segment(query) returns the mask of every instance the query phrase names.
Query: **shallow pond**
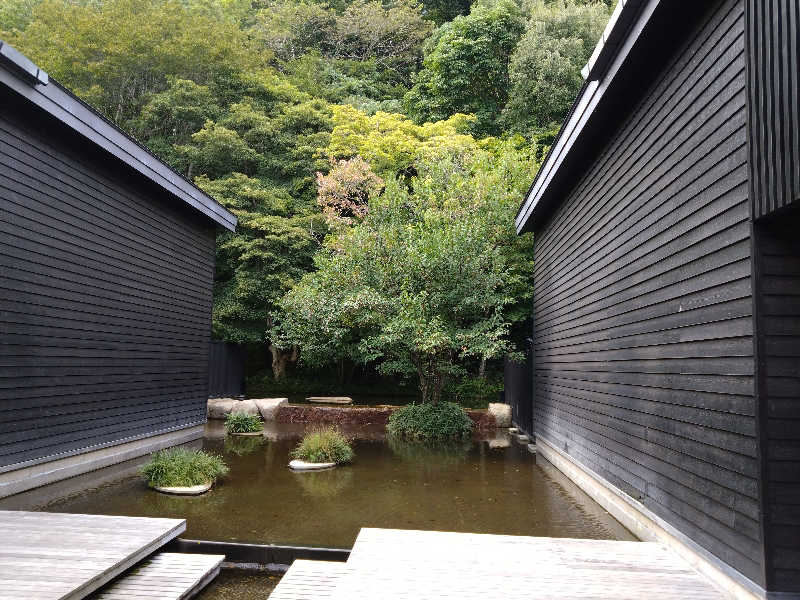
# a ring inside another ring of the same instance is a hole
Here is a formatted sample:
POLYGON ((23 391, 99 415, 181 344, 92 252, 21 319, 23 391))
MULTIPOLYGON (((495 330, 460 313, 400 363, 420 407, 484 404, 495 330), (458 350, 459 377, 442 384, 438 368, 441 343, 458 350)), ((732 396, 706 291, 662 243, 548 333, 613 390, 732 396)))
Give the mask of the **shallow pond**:
POLYGON ((223 454, 231 472, 208 493, 198 497, 165 496, 149 489, 135 473, 141 460, 102 470, 0 501, 0 508, 34 509, 61 512, 188 518, 186 538, 212 540, 323 546, 350 548, 361 527, 447 530, 466 532, 586 538, 635 539, 628 531, 545 460, 536 457, 501 433, 494 439, 475 440, 444 450, 428 450, 414 445, 391 443, 378 430, 362 429, 354 433, 355 463, 324 472, 299 473, 288 470, 289 453, 303 431, 303 426, 270 425, 263 438, 226 438, 220 422, 209 423, 202 447, 223 454))
POLYGON ((214 581, 197 596, 198 600, 252 600, 256 598, 265 599, 274 590, 281 577, 261 572, 253 572, 223 569, 214 581))

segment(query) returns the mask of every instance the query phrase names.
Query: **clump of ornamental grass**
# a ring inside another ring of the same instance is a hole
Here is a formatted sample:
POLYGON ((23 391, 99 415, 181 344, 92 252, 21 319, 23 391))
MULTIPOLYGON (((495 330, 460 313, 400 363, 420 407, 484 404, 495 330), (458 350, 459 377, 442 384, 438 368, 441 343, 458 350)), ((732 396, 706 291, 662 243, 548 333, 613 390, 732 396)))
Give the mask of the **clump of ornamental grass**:
POLYGON ((225 424, 227 433, 253 433, 261 431, 263 427, 263 423, 260 416, 241 413, 231 413, 226 417, 225 424))
POLYGON ((150 487, 188 487, 212 483, 218 478, 228 473, 228 467, 219 456, 199 450, 180 448, 172 448, 158 451, 152 454, 149 462, 140 469, 140 473, 145 479, 150 487))
POLYGON ((296 448, 292 451, 291 456, 296 459, 312 463, 332 463, 341 464, 350 462, 354 457, 354 452, 348 439, 334 427, 326 427, 313 430, 305 435, 296 448))
POLYGON ((399 408, 390 415, 386 431, 391 435, 407 440, 432 441, 440 441, 466 439, 471 435, 473 428, 473 423, 461 406, 453 403, 440 401, 435 403, 412 404, 399 408))

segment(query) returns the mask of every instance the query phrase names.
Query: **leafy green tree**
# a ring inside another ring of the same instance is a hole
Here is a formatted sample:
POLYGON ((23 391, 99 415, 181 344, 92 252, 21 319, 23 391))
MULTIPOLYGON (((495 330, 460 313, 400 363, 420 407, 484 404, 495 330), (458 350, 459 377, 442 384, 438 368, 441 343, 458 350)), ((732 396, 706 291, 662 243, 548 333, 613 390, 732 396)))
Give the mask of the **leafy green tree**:
POLYGON ((187 177, 203 174, 213 178, 218 178, 233 172, 238 172, 252 175, 256 173, 258 169, 259 155, 234 131, 212 121, 208 119, 201 130, 192 135, 193 144, 189 145, 179 146, 175 149, 184 157, 187 165, 186 169, 187 177))
POLYGON ((423 10, 423 14, 426 18, 431 20, 438 26, 459 16, 468 14, 472 4, 472 0, 422 0, 423 10))
POLYGON ((336 27, 331 52, 336 58, 364 61, 372 58, 380 68, 393 70, 402 76, 408 76, 416 69, 422 57, 422 44, 433 28, 433 23, 424 19, 421 6, 416 0, 395 0, 385 5, 377 0, 354 0, 336 20, 336 27))
POLYGON ((422 70, 416 76, 414 86, 404 98, 408 112, 417 123, 446 119, 455 113, 468 113, 477 116, 474 129, 477 134, 496 134, 500 132, 498 120, 509 94, 508 59, 524 31, 525 23, 523 12, 513 0, 499 0, 492 5, 478 4, 473 7, 469 15, 456 17, 452 22, 445 23, 426 43, 422 70))
POLYGON ((518 198, 532 164, 529 154, 504 146, 496 153, 480 150, 457 156, 447 150, 433 152, 416 163, 420 175, 412 180, 411 188, 396 178, 389 178, 384 194, 370 200, 369 211, 361 222, 331 237, 315 258, 317 270, 308 274, 283 298, 281 326, 283 346, 299 345, 303 362, 320 366, 343 358, 362 363, 377 363, 380 372, 416 375, 424 401, 438 402, 445 379, 464 374, 464 360, 496 358, 513 349, 508 333, 512 327, 505 310, 515 302, 511 292, 530 271, 529 235, 517 241, 512 225, 518 198))
POLYGON ((474 119, 466 115, 456 114, 446 120, 418 125, 401 114, 379 112, 370 116, 349 105, 333 105, 332 109, 334 126, 326 152, 332 159, 343 159, 360 156, 366 160, 375 172, 382 176, 386 175, 413 174, 415 161, 424 154, 447 148, 453 150, 476 147, 476 140, 466 133, 474 119))
POLYGON ((327 48, 328 42, 336 31, 336 12, 323 4, 301 0, 277 0, 258 11, 250 30, 259 43, 273 52, 278 59, 285 61, 295 60, 313 50, 321 51, 327 48))
POLYGON ((240 219, 235 233, 227 232, 218 236, 214 295, 213 330, 215 337, 242 343, 259 343, 267 345, 273 354, 272 368, 277 380, 285 375, 287 364, 292 361, 293 349, 283 350, 272 344, 270 331, 273 326, 273 313, 279 300, 312 266, 312 258, 326 229, 320 215, 296 210, 294 200, 285 190, 260 180, 235 173, 222 179, 211 180, 204 176, 197 178, 198 185, 232 211, 240 219))
POLYGON ((107 0, 96 3, 75 3, 56 0, 44 0, 33 10, 33 19, 23 31, 13 32, 7 41, 41 65, 53 76, 118 123, 125 124, 136 118, 149 97, 169 87, 169 75, 204 85, 222 72, 252 70, 264 64, 266 56, 253 52, 246 35, 234 23, 217 20, 192 12, 176 0, 107 0))
POLYGON ((580 71, 591 55, 597 41, 601 35, 609 16, 607 5, 600 3, 579 4, 571 0, 562 0, 550 3, 537 0, 531 4, 531 15, 525 32, 511 57, 510 67, 511 91, 509 101, 504 110, 503 123, 507 129, 529 135, 557 127, 566 115, 583 82, 580 71))
POLYGON ((24 30, 33 18, 33 13, 34 9, 42 0, 4 0, 0 5, 0 33, 2 37, 15 30, 24 30))

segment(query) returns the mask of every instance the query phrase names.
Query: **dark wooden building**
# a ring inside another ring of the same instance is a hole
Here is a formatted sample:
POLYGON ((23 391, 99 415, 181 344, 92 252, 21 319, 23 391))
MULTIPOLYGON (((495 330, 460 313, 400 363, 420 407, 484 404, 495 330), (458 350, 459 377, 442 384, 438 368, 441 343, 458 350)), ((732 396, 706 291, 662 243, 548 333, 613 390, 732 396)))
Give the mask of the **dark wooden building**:
POLYGON ((800 2, 796 0, 735 0, 687 2, 630 0, 621 2, 584 72, 585 84, 517 216, 517 231, 534 231, 535 245, 532 412, 519 427, 535 435, 538 452, 565 470, 641 536, 664 540, 740 596, 800 597, 800 90, 800 2))
POLYGON ((14 49, 0 41, 0 496, 30 487, 199 436, 198 426, 204 422, 207 393, 215 230, 235 228, 235 217, 54 81, 14 49))

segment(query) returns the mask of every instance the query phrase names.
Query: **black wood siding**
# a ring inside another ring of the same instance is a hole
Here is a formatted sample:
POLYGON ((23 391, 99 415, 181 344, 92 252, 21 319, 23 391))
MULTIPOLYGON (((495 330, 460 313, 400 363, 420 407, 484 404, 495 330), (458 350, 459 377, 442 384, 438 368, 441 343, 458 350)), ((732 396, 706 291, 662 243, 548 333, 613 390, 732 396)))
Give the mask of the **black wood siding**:
POLYGON ((80 140, 63 127, 0 92, 0 380, 0 468, 199 423, 205 421, 214 243, 213 223, 182 208, 177 200, 80 140))
POLYGON ((800 592, 800 239, 797 232, 800 227, 800 215, 796 212, 769 224, 756 226, 758 293, 759 360, 760 368, 759 376, 764 460, 764 503, 767 574, 770 590, 800 592))
POLYGON ((800 200, 800 2, 796 0, 747 0, 748 52, 749 123, 751 142, 752 199, 756 219, 800 200))
POLYGON ((535 432, 642 503, 706 549, 757 582, 761 580, 757 450, 756 443, 750 238, 747 159, 743 1, 720 3, 683 46, 632 114, 557 210, 536 232, 534 291, 535 432))

